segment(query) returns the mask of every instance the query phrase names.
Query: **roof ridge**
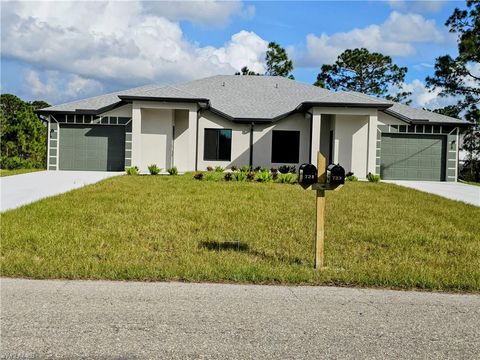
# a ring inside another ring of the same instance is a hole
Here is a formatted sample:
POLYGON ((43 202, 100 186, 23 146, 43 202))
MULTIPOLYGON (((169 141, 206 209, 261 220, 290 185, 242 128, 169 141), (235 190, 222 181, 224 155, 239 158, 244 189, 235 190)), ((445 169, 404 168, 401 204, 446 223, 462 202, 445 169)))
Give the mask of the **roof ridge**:
POLYGON ((378 102, 388 102, 393 104, 394 102, 390 100, 381 98, 374 96, 361 93, 354 91, 342 91, 340 92, 347 93, 348 93, 360 99, 367 97, 378 102))

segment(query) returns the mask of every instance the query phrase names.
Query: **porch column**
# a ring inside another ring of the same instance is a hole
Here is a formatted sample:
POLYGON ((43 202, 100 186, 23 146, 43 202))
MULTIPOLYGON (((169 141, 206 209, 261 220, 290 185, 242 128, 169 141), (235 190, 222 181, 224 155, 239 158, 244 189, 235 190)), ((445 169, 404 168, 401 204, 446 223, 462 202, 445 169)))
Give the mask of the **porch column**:
POLYGON ((196 108, 192 109, 189 109, 188 120, 188 153, 186 165, 186 170, 192 171, 196 169, 197 158, 198 154, 197 131, 197 113, 196 108))
POLYGON ((131 156, 131 166, 136 166, 140 168, 141 164, 141 158, 142 160, 141 153, 141 109, 137 103, 133 102, 132 109, 132 133, 131 156))
POLYGON ((311 134, 311 156, 310 154, 311 163, 315 164, 316 162, 317 156, 317 152, 320 151, 320 147, 321 125, 321 114, 318 110, 314 109, 313 109, 312 113, 311 134))
POLYGON ((376 171, 376 157, 377 135, 377 115, 376 113, 373 115, 368 115, 368 130, 367 163, 367 173, 370 172, 375 175, 376 171))

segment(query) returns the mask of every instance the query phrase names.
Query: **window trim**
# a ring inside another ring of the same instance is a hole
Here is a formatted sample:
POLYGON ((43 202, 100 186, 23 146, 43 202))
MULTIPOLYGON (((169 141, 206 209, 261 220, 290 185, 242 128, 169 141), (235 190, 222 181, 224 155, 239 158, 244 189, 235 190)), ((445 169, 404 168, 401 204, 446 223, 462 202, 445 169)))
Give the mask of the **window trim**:
POLYGON ((272 130, 271 145, 271 163, 274 164, 298 164, 300 161, 301 138, 301 131, 299 130, 272 130), (274 161, 273 137, 275 132, 287 132, 296 133, 298 136, 298 152, 297 161, 295 162, 287 162, 283 161, 279 162, 278 161, 274 161))
POLYGON ((230 162, 231 161, 232 153, 232 148, 233 130, 230 128, 204 128, 203 135, 203 161, 226 161, 230 162), (225 130, 230 131, 230 155, 228 159, 229 160, 218 159, 219 154, 219 150, 218 141, 219 135, 221 130, 225 130), (205 153, 206 145, 205 138, 207 130, 213 130, 217 131, 217 147, 216 151, 217 155, 217 159, 212 159, 206 158, 205 153))

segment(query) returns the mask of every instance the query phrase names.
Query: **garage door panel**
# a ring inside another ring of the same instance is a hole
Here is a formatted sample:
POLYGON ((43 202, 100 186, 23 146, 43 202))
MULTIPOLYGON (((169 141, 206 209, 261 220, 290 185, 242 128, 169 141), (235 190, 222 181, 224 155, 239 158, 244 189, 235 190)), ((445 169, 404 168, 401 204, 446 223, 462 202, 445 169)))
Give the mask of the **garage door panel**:
POLYGON ((424 180, 434 180, 439 181, 445 179, 445 164, 446 142, 445 136, 437 135, 411 134, 413 135, 401 134, 382 134, 381 149, 381 175, 383 179, 424 180))
POLYGON ((123 126, 88 125, 61 125, 60 130, 60 147, 59 152, 60 164, 60 169, 65 170, 88 170, 105 171, 107 170, 120 171, 124 169, 124 156, 125 130, 123 126))

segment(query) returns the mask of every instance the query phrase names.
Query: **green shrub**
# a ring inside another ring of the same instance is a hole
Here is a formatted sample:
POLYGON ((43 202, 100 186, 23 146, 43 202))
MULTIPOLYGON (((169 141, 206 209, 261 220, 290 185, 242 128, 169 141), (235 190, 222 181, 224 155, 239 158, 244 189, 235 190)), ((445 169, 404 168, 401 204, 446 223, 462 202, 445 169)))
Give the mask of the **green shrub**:
POLYGON ((216 166, 215 168, 215 172, 224 172, 225 168, 221 166, 216 166))
POLYGON ((130 176, 138 175, 139 170, 137 166, 130 166, 132 167, 127 167, 125 170, 127 175, 132 175, 130 176))
POLYGON ((14 157, 2 158, 1 161, 1 168, 4 169, 14 170, 15 169, 21 169, 26 168, 24 169, 35 168, 43 168, 44 166, 43 162, 31 160, 32 159, 24 159, 17 156, 12 156, 14 157))
POLYGON ((286 173, 284 174, 280 174, 277 179, 277 182, 281 183, 294 184, 297 182, 297 175, 292 173, 286 173))
POLYGON ((245 165, 241 167, 240 170, 242 172, 247 173, 251 171, 251 166, 245 165))
POLYGON ((161 168, 160 168, 155 164, 151 164, 153 165, 148 166, 148 169, 151 175, 157 175, 161 172, 161 168))
POLYGON ((351 174, 353 175, 346 176, 346 180, 349 181, 353 181, 351 182, 358 181, 358 179, 355 175, 351 174))
POLYGON ((225 181, 229 181, 233 180, 233 173, 229 172, 228 172, 224 174, 224 179, 225 181))
POLYGON ((258 173, 257 172, 255 179, 256 181, 261 182, 270 182, 273 180, 272 176, 273 175, 269 173, 271 172, 266 171, 262 171, 258 173))
POLYGON ((202 180, 204 176, 205 175, 201 172, 196 172, 193 177, 194 177, 194 179, 198 180, 202 180))
POLYGON ((368 173, 367 178, 368 181, 371 182, 377 183, 380 182, 381 178, 380 175, 372 174, 373 173, 368 173))
POLYGON ((207 166, 206 170, 207 168, 207 171, 212 172, 210 171, 214 171, 214 168, 211 166, 207 166))
POLYGON ((473 159, 469 159, 464 162, 463 166, 459 166, 459 177, 461 180, 473 182, 480 182, 480 160, 473 159))
POLYGON ((234 165, 233 165, 230 167, 233 172, 237 171, 238 170, 238 166, 234 165))
POLYGON ((235 180, 239 182, 245 182, 247 179, 247 173, 242 171, 239 171, 234 173, 235 180))
POLYGON ((167 172, 171 175, 178 175, 178 172, 177 167, 174 166, 172 167, 168 169, 167 168, 167 172))

